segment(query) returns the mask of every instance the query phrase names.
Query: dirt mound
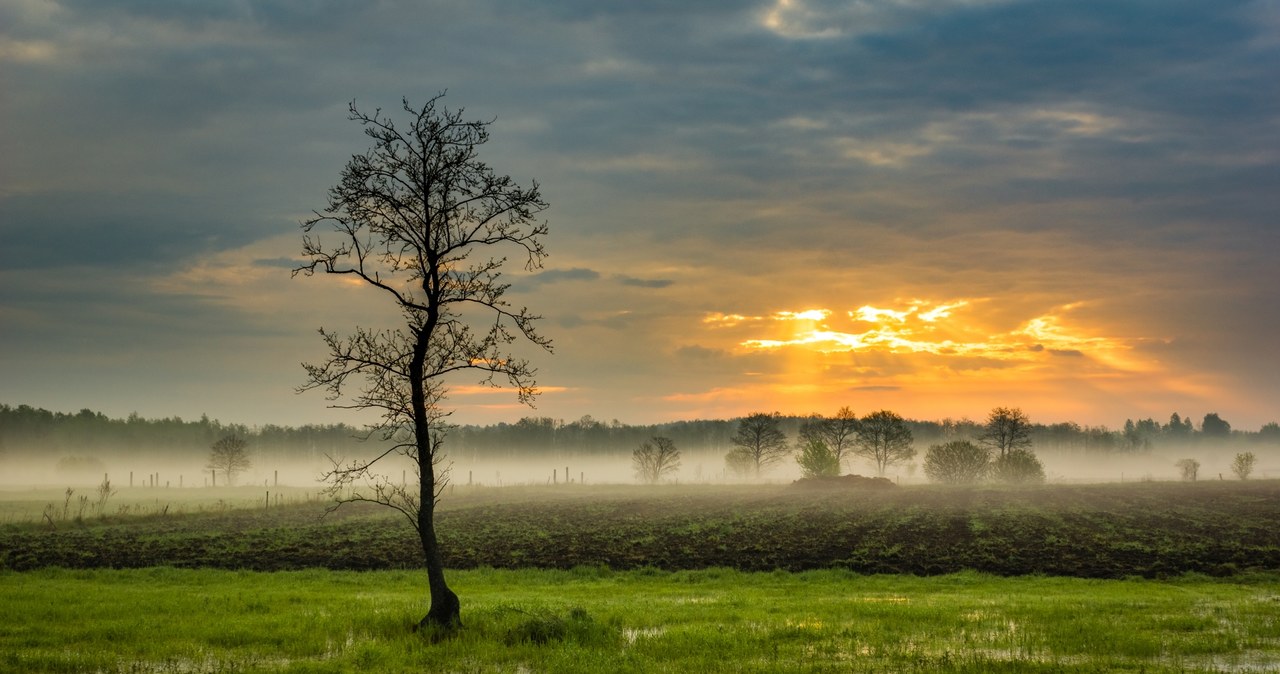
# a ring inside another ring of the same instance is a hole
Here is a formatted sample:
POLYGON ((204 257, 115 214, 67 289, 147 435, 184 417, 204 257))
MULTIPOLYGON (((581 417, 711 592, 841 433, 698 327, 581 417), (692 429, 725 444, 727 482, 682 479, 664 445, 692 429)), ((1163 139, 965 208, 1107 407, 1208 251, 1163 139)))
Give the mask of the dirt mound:
POLYGON ((893 481, 884 477, 869 477, 853 474, 829 477, 809 477, 801 478, 793 482, 793 486, 812 488, 870 489, 881 489, 897 487, 893 481))

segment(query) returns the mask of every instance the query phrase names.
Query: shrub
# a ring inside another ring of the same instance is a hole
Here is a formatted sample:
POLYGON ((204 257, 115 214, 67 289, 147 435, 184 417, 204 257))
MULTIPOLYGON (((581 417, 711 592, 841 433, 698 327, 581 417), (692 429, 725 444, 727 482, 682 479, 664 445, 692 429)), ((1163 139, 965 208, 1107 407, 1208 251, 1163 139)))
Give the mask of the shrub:
POLYGON ((1244 452, 1236 455, 1231 466, 1232 472, 1241 480, 1247 480, 1253 470, 1256 460, 1256 456, 1251 452, 1244 452))
POLYGON ((987 471, 990 460, 990 451, 967 440, 957 440, 938 445, 931 445, 927 451, 924 463, 924 472, 931 481, 950 484, 971 484, 980 480, 987 471))
POLYGON ((1187 481, 1196 481, 1201 463, 1196 460, 1191 458, 1179 460, 1176 465, 1180 469, 1182 480, 1187 481))
POLYGON ((1045 476, 1042 464, 1032 451, 1024 449, 1015 449, 1008 452, 1005 456, 998 458, 990 464, 989 473, 994 480, 1011 484, 1040 483, 1044 482, 1045 476))
POLYGON ((812 439, 804 444, 797 458, 797 462, 801 467, 804 477, 829 477, 838 476, 840 471, 840 463, 839 459, 826 443, 820 440, 812 439))

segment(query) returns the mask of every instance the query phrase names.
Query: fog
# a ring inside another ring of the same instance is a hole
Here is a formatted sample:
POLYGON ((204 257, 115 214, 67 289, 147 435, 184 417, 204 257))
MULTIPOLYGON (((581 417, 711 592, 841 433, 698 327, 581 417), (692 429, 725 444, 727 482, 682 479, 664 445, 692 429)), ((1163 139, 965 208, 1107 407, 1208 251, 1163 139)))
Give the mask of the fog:
MULTIPOLYGON (((96 447, 91 451, 62 450, 27 453, 11 446, 0 458, 0 487, 7 489, 63 487, 81 488, 96 487, 108 476, 113 488, 202 488, 214 486, 206 453, 188 451, 172 455, 154 452, 131 452, 123 448, 96 447)), ((1280 448, 1268 444, 1229 442, 1135 453, 1038 450, 1048 483, 1095 483, 1182 480, 1178 461, 1189 458, 1200 462, 1198 480, 1237 479, 1230 467, 1237 452, 1252 451, 1258 459, 1250 479, 1280 478, 1280 448)), ((577 453, 513 453, 504 457, 478 458, 466 451, 444 460, 450 484, 498 487, 576 484, 636 484, 629 451, 621 449, 607 452, 577 453)), ((759 478, 739 476, 725 469, 724 448, 682 450, 679 468, 663 481, 688 484, 788 483, 803 476, 793 456, 772 465, 759 478)), ((235 486, 322 488, 321 476, 334 464, 321 452, 306 456, 259 455, 250 450, 251 467, 236 476, 235 486)), ((918 446, 914 460, 889 467, 885 476, 903 485, 928 483, 921 466, 926 448, 918 446)), ((382 472, 392 480, 413 479, 413 465, 397 455, 382 462, 382 472)), ((843 472, 875 476, 874 465, 856 457, 846 463, 843 472)), ((333 457, 343 461, 374 455, 378 448, 371 444, 368 449, 333 457)), ((226 487, 224 474, 218 473, 215 486, 226 487)))

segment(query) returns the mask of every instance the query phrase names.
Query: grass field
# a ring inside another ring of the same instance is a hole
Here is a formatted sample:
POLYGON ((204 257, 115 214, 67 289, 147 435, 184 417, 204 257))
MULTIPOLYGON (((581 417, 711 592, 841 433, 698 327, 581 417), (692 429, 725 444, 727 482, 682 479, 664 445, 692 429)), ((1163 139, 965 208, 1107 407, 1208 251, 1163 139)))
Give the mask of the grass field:
POLYGON ((42 517, 65 501, 57 490, 2 493, 6 522, 0 525, 0 672, 685 672, 1251 672, 1280 671, 1280 481, 956 489, 913 486, 882 491, 804 490, 784 485, 744 486, 499 488, 459 489, 441 504, 439 523, 452 583, 464 601, 464 630, 444 639, 410 630, 428 607, 416 542, 408 525, 384 509, 351 508, 323 518, 324 506, 302 490, 259 502, 255 489, 121 491, 118 507, 96 514, 42 517))
POLYGON ((11 672, 717 672, 1107 672, 1259 672, 1280 669, 1280 576, 1263 574, 1224 579, 1190 576, 1169 580, 1093 580, 1038 577, 998 578, 969 572, 936 577, 860 576, 844 571, 746 573, 730 570, 617 572, 585 567, 571 571, 454 571, 452 581, 464 600, 465 630, 438 641, 409 627, 425 611, 422 572, 248 572, 172 569, 0 572, 0 669, 11 672))

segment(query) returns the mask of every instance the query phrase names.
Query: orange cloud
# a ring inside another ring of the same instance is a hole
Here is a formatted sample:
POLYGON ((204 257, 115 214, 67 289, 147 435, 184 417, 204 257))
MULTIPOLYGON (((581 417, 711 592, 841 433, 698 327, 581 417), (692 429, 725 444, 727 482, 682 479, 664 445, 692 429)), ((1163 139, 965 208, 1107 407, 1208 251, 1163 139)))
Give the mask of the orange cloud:
POLYGON ((1071 397, 1103 401, 1136 390, 1204 392, 1204 382, 1184 382, 1138 347, 1161 340, 1149 337, 1120 337, 1071 314, 1084 303, 1064 304, 1018 316, 1008 302, 995 303, 986 297, 935 301, 912 299, 881 306, 865 305, 845 312, 822 308, 776 311, 767 319, 722 321, 737 314, 710 314, 703 324, 717 329, 702 334, 722 350, 739 359, 744 369, 712 389, 666 396, 665 401, 725 408, 748 404, 800 413, 840 404, 895 406, 914 414, 981 413, 983 408, 1012 401, 1053 414, 1074 412, 1082 404, 1071 397))

